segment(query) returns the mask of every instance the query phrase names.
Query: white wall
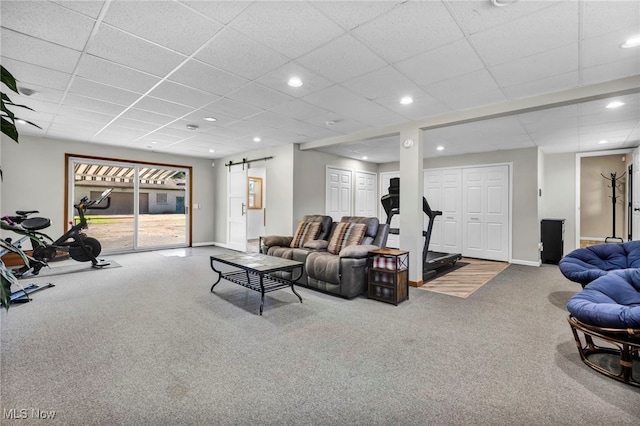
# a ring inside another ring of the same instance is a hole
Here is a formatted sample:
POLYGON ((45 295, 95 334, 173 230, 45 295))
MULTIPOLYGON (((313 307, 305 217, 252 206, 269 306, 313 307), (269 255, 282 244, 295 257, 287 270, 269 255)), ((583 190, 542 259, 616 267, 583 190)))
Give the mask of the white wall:
POLYGON ((9 214, 20 209, 39 210, 41 215, 51 218, 52 224, 47 233, 52 236, 62 235, 64 230, 65 154, 92 156, 114 159, 151 162, 163 164, 192 167, 192 196, 191 203, 200 203, 201 209, 192 210, 192 241, 194 245, 213 242, 214 232, 213 228, 215 176, 210 159, 178 156, 91 143, 85 143, 28 136, 21 136, 19 145, 2 135, 1 143, 3 180, 0 186, 0 205, 2 214, 9 214))
POLYGON ((576 176, 575 163, 576 153, 565 153, 563 154, 546 154, 544 157, 544 181, 545 183, 543 191, 544 208, 542 214, 543 218, 565 219, 564 255, 575 249, 575 229, 576 225, 575 218, 576 214, 575 211, 576 187, 575 182, 576 176))

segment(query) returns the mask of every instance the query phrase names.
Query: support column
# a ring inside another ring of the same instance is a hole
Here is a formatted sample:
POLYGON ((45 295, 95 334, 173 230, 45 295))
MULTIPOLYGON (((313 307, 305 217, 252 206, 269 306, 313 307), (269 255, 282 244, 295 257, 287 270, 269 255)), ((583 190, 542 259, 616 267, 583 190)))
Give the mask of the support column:
POLYGON ((422 202, 424 182, 423 175, 423 142, 422 131, 417 127, 401 128, 400 135, 400 225, 400 249, 410 251, 410 267, 409 274, 410 286, 421 287, 423 283, 422 269, 423 231, 423 219, 422 202))

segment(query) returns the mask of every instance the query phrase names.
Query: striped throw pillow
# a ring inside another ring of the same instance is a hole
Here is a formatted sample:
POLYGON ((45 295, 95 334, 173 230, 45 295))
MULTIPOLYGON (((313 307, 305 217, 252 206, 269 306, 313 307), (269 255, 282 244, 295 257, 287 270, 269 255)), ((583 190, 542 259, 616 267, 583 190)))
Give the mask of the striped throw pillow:
POLYGON ((336 225, 328 245, 327 251, 332 254, 338 254, 345 247, 352 245, 357 245, 361 243, 364 238, 367 224, 339 222, 336 225))
POLYGON ((319 236, 321 229, 321 223, 317 222, 304 222, 300 221, 297 228, 296 232, 291 242, 290 247, 295 248, 303 247, 306 242, 314 240, 319 236))

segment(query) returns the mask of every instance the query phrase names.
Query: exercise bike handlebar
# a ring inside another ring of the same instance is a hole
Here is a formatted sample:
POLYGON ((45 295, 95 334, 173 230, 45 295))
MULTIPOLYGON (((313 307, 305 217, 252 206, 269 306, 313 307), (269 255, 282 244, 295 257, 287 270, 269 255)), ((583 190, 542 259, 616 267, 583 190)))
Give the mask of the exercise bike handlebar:
POLYGON ((110 199, 109 195, 113 190, 113 188, 109 188, 103 192, 99 198, 95 200, 89 200, 87 196, 83 197, 78 204, 75 204, 74 207, 79 210, 93 209, 100 210, 104 210, 109 208, 111 203, 111 199, 110 199), (96 206, 106 199, 108 203, 104 206, 96 206))

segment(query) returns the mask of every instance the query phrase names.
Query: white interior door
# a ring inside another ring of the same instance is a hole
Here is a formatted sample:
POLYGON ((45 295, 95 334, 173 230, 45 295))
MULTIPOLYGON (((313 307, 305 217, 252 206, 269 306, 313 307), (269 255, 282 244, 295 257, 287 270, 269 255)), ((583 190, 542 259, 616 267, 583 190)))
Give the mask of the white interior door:
POLYGON ((508 247, 509 241, 509 169, 507 165, 463 169, 463 198, 462 202, 463 240, 462 255, 470 257, 475 257, 492 260, 508 261, 509 253, 508 247))
MULTIPOLYGON (((432 210, 442 211, 443 215, 436 217, 429 246, 430 251, 438 251, 448 253, 461 253, 462 243, 460 218, 461 214, 462 192, 461 188, 462 172, 458 167, 453 169, 433 170, 426 170, 424 176, 424 184, 425 196, 432 210)), ((428 218, 425 214, 425 230, 428 225, 428 218)))
POLYGON ((376 173, 360 171, 356 171, 355 183, 356 182, 355 216, 372 217, 376 217, 378 201, 377 196, 377 184, 376 173))
POLYGON ((342 169, 327 167, 326 178, 326 201, 325 205, 326 215, 331 216, 336 223, 344 216, 351 216, 352 192, 352 174, 351 170, 342 169))
POLYGON ((227 244, 230 249, 246 252, 247 246, 247 170, 245 165, 238 165, 232 166, 227 176, 227 192, 228 196, 227 205, 227 244))

